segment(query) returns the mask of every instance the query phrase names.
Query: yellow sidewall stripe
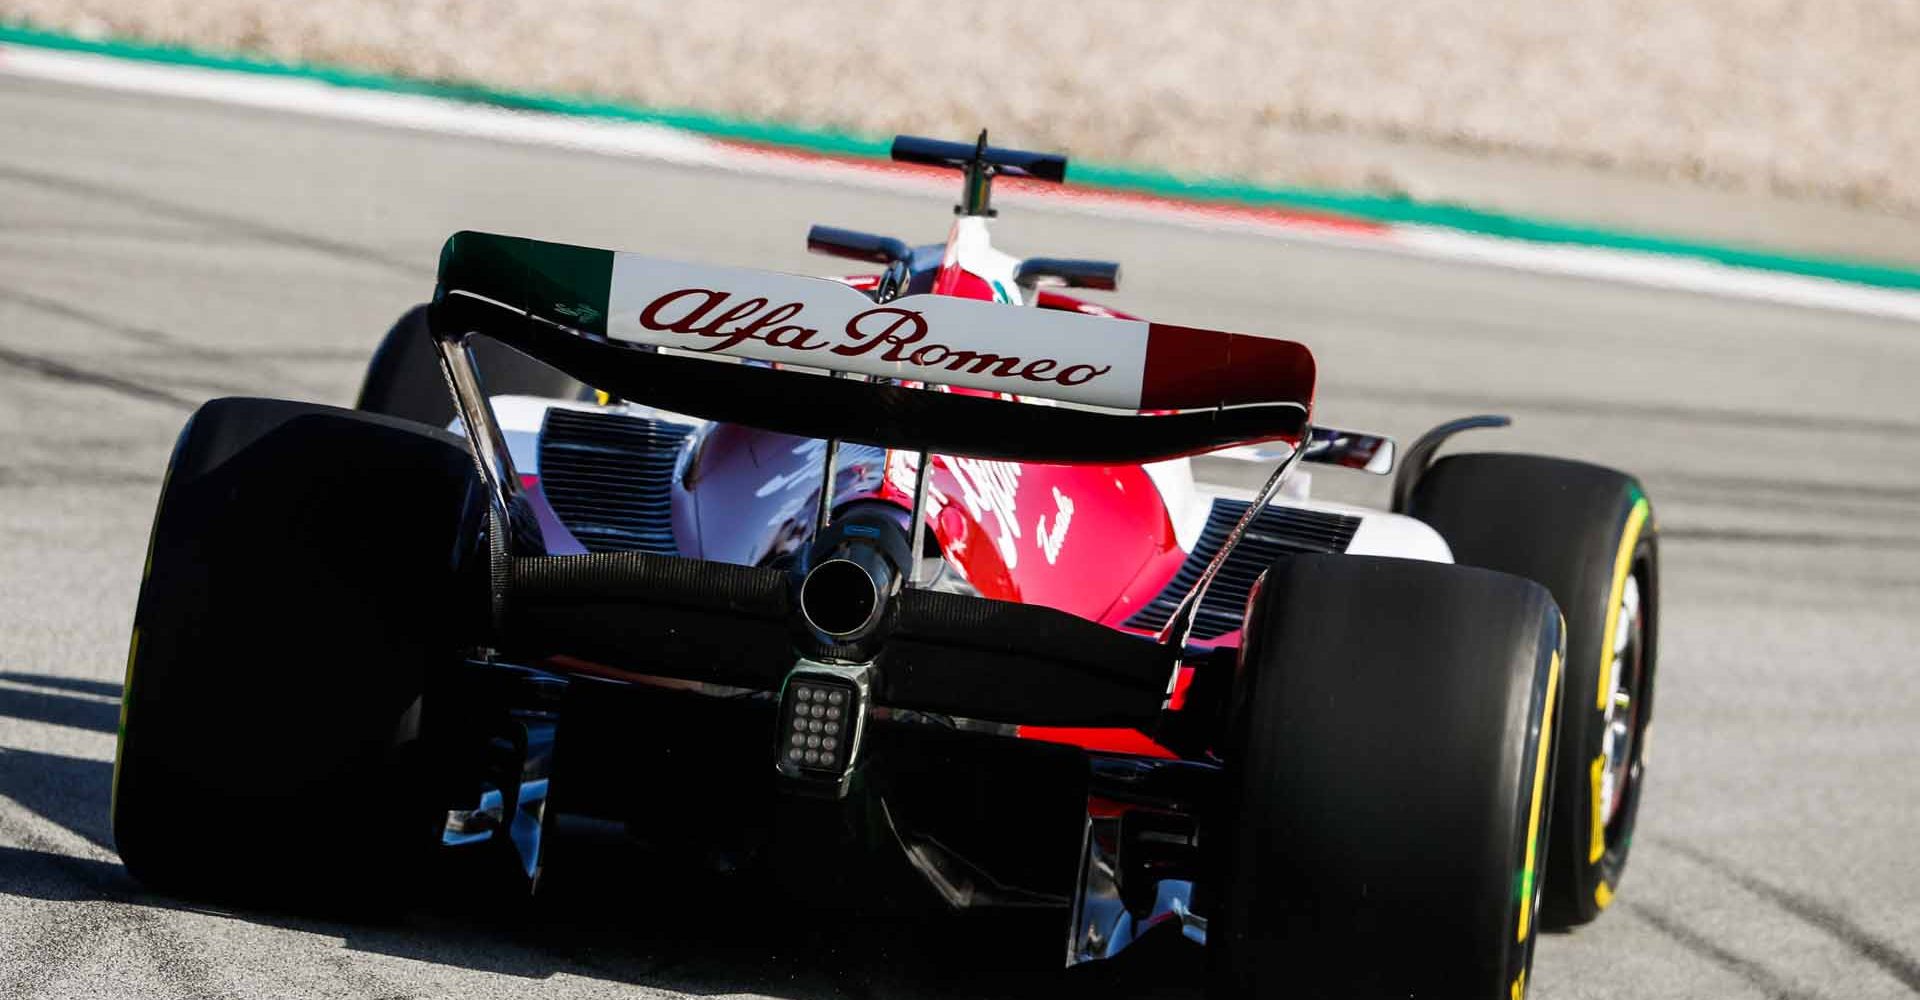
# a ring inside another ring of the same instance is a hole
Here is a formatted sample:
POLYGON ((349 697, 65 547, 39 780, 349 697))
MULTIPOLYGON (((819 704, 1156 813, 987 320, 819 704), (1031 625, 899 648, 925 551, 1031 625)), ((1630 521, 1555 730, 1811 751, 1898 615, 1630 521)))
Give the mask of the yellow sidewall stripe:
POLYGON ((1591 794, 1589 863, 1597 863, 1605 854, 1605 808, 1603 783, 1605 772, 1605 754, 1594 757, 1590 770, 1590 784, 1591 794))
POLYGON ((1600 641, 1600 666, 1597 684, 1596 709, 1604 711, 1610 694, 1610 688, 1614 641, 1625 583, 1631 569, 1633 556, 1642 528, 1650 513, 1650 506, 1643 496, 1637 500, 1629 514, 1617 553, 1605 620, 1605 626, 1600 641))
POLYGON ((111 779, 109 813, 110 825, 117 812, 117 802, 121 765, 124 755, 128 710, 128 694, 131 688, 141 635, 138 625, 132 628, 129 650, 123 682, 123 692, 116 734, 116 749, 111 779))
MULTIPOLYGON (((1599 643, 1599 664, 1595 707, 1597 711, 1605 712, 1611 692, 1614 645, 1625 584, 1631 572, 1633 559, 1643 528, 1650 520, 1651 510, 1646 497, 1637 498, 1627 518, 1617 551, 1603 631, 1599 643)), ((1605 854, 1605 803, 1603 799, 1603 780, 1605 761, 1603 755, 1595 758, 1590 769, 1590 819, 1589 864, 1598 863, 1605 854)))
POLYGON ((1556 706, 1557 687, 1561 668, 1560 654, 1556 649, 1552 658, 1538 743, 1525 855, 1525 877, 1522 881, 1522 895, 1516 941, 1525 942, 1531 930, 1535 880, 1539 877, 1536 869, 1540 826, 1548 771, 1550 764, 1549 751, 1556 706))
MULTIPOLYGON (((117 800, 120 783, 121 764, 124 754, 131 692, 141 633, 136 623, 132 628, 128 655, 123 680, 122 695, 116 735, 116 749, 111 778, 109 812, 110 825, 117 813, 117 800)), ((143 597, 152 574, 160 517, 159 506, 167 495, 173 470, 173 462, 171 458, 164 472, 154 517, 150 527, 148 543, 142 572, 140 593, 143 597)), ((193 425, 191 417, 183 436, 191 431, 193 425)))

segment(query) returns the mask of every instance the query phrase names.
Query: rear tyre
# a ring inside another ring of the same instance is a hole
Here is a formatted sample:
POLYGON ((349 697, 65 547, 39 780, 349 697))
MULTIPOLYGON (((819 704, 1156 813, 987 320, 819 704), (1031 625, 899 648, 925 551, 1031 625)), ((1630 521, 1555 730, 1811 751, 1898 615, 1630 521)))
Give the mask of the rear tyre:
POLYGON ((1209 980, 1213 997, 1515 997, 1524 991, 1538 925, 1535 913, 1553 751, 1552 709, 1559 692, 1560 615, 1544 588, 1513 576, 1442 564, 1353 556, 1301 556, 1278 562, 1252 595, 1225 750, 1227 790, 1214 834, 1217 894, 1208 923, 1209 980))
MULTIPOLYGON (((445 428, 456 418, 456 410, 426 323, 427 305, 419 305, 405 313, 385 336, 370 361, 356 404, 357 410, 394 416, 445 428)), ((590 388, 556 369, 482 335, 472 340, 481 382, 488 394, 586 400, 594 396, 590 388)))
POLYGON ((436 838, 434 798, 420 729, 429 670, 451 661, 466 634, 467 608, 484 609, 483 495, 470 457, 455 437, 432 428, 328 407, 264 399, 217 399, 196 411, 177 442, 157 508, 134 622, 114 777, 112 825, 121 856, 134 876, 164 890, 272 901, 376 902, 362 892, 391 896, 393 880, 436 838))
POLYGON ((1614 470, 1578 462, 1520 454, 1467 454, 1441 459, 1424 475, 1414 491, 1409 512, 1435 527, 1450 544, 1457 562, 1512 573, 1546 585, 1566 616, 1568 636, 1567 691, 1561 723, 1567 750, 1560 760, 1557 783, 1564 793, 1556 798, 1545 899, 1548 923, 1563 927, 1591 922, 1609 905, 1626 865, 1637 817, 1654 686, 1658 583, 1657 530, 1645 492, 1634 478, 1614 470))

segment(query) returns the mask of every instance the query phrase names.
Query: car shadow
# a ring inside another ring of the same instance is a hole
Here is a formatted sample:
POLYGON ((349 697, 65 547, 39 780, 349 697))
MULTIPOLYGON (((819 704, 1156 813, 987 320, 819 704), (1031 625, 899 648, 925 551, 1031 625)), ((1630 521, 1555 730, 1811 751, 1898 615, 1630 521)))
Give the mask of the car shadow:
MULTIPOLYGON (((15 687, 0 687, 0 716, 39 722, 110 734, 117 730, 119 708, 118 703, 74 696, 53 691, 15 687)), ((10 679, 18 675, 0 674, 0 679, 10 679)), ((114 698, 118 697, 119 685, 114 685, 114 698)))
POLYGON ((122 685, 116 682, 12 671, 0 671, 0 681, 5 681, 118 699, 122 693, 122 685))
MULTIPOLYGON (((1117 961, 1061 970, 1062 918, 1056 911, 1020 911, 978 916, 926 910, 892 899, 853 909, 825 909, 794 901, 749 876, 715 874, 643 851, 616 825, 567 818, 555 831, 540 894, 518 902, 467 877, 471 869, 454 863, 438 865, 422 879, 426 891, 391 918, 358 919, 222 905, 150 893, 114 861, 72 856, 42 844, 0 848, 0 893, 58 902, 112 901, 161 910, 210 911, 262 925, 342 938, 347 948, 531 980, 566 974, 695 995, 754 993, 799 1000, 830 996, 913 995, 932 997, 1196 996, 1198 951, 1176 937, 1139 943, 1117 961)), ((0 795, 108 852, 113 849, 108 812, 112 763, 0 747, 0 795)))
POLYGON ((112 763, 0 746, 0 795, 12 800, 29 811, 107 850, 113 849, 108 814, 112 769, 112 763))
POLYGON ((119 726, 119 695, 121 684, 73 678, 59 678, 14 672, 0 672, 0 680, 34 687, 0 687, 0 716, 103 733, 113 733, 119 726), (103 694, 116 701, 102 701, 103 694))

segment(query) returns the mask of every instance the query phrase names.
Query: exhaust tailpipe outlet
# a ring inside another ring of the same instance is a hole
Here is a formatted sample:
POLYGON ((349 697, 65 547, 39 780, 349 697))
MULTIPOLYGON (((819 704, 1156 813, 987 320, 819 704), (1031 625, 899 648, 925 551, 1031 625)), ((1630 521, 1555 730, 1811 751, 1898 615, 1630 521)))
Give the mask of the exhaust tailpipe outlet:
POLYGON ((875 633, 883 624, 888 603, 899 590, 908 558, 909 542, 897 519, 882 512, 855 511, 830 525, 810 548, 798 589, 797 604, 807 629, 836 645, 850 644, 875 633))
POLYGON ((836 557, 817 564, 804 578, 801 589, 801 609, 809 624, 820 632, 838 639, 858 635, 875 624, 881 608, 881 585, 867 566, 848 558, 836 557))

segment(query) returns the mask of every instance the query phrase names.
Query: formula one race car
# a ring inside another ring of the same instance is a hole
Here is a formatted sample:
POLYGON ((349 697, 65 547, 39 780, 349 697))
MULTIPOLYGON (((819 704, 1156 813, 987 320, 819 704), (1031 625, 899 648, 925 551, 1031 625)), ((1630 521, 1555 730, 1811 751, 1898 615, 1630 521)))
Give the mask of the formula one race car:
POLYGON ((624 821, 655 851, 692 847, 771 873, 803 906, 856 885, 919 886, 934 905, 1057 907, 1068 965, 1112 957, 1149 932, 1203 945, 1210 995, 1520 996, 1540 926, 1588 922, 1610 902, 1632 839, 1655 670, 1657 529, 1633 477, 1582 463, 1518 454, 1434 455, 1452 433, 1506 421, 1477 417, 1437 427, 1399 455, 1390 511, 1312 502, 1288 478, 1305 461, 1385 474, 1396 465, 1391 439, 1314 424, 1315 359, 1294 342, 1140 320, 1060 290, 1116 287, 1117 264, 1004 255, 988 242, 993 178, 1063 181, 1065 158, 977 144, 898 138, 894 158, 963 172, 965 199, 944 245, 815 227, 811 249, 883 265, 879 275, 830 279, 712 266, 466 231, 445 243, 434 300, 398 324, 372 362, 358 411, 260 398, 209 401, 182 431, 160 496, 133 632, 114 786, 114 835, 129 870, 158 887, 274 898, 390 892, 427 852, 484 854, 524 893, 537 882, 556 809, 624 821), (1276 465, 1250 500, 1197 489, 1189 457, 1226 450, 1276 465))

